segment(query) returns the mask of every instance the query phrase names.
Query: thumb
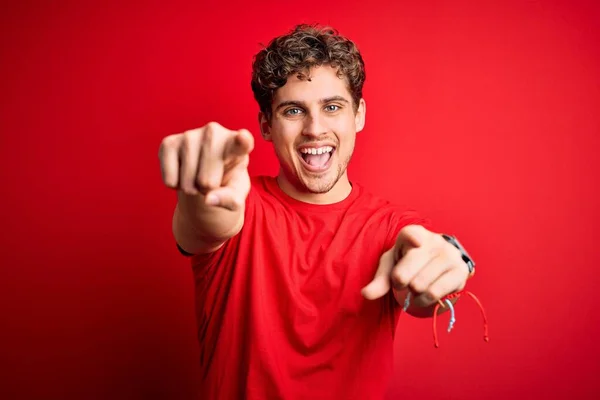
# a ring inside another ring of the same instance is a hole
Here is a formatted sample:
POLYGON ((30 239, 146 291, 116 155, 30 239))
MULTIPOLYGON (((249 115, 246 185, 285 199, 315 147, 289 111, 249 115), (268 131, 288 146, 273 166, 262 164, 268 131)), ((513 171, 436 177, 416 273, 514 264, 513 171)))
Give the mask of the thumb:
POLYGON ((362 289, 362 296, 369 300, 375 300, 385 295, 391 289, 390 275, 394 265, 393 255, 393 251, 387 251, 382 256, 375 276, 369 284, 362 289))
POLYGON ((235 189, 229 186, 225 186, 212 190, 206 194, 205 200, 206 204, 227 209, 231 211, 238 211, 243 205, 245 201, 245 197, 241 195, 239 190, 235 190, 235 189))

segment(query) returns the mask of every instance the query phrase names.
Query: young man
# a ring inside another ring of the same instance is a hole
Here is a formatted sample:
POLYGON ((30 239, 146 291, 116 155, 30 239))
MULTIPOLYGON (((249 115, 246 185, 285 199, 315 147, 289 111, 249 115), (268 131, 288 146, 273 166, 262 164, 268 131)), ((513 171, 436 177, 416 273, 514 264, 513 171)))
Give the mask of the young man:
POLYGON ((412 297, 407 312, 418 317, 431 316, 437 301, 464 288, 473 266, 454 241, 427 229, 427 223, 416 214, 398 208, 349 180, 346 170, 354 149, 356 135, 365 125, 366 105, 361 93, 365 77, 364 62, 354 43, 330 29, 301 25, 288 34, 277 38, 256 56, 253 65, 252 88, 260 109, 259 122, 262 137, 272 143, 281 167, 277 177, 249 177, 247 168, 254 137, 246 130, 232 131, 216 123, 164 138, 159 152, 164 183, 178 192, 178 201, 173 218, 173 233, 180 251, 191 257, 195 279, 197 319, 201 359, 201 399, 382 399, 392 372, 393 342, 397 321, 408 292, 412 297))

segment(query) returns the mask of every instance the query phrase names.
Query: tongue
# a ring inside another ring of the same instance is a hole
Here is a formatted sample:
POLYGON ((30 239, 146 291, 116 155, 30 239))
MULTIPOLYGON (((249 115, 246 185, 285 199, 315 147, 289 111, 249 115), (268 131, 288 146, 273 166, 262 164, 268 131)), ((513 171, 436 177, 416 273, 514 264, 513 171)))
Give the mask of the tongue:
POLYGON ((317 167, 321 167, 325 165, 328 161, 330 157, 330 153, 325 153, 318 155, 308 154, 306 157, 306 161, 309 165, 317 167))

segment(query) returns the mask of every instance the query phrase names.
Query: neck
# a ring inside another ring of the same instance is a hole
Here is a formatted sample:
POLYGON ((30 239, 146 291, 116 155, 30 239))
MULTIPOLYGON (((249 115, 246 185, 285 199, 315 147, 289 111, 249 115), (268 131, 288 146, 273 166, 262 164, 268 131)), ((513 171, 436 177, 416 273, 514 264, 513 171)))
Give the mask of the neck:
POLYGON ((283 171, 280 171, 277 180, 278 185, 284 193, 296 200, 311 204, 323 204, 323 205, 336 203, 344 200, 350 195, 352 188, 347 175, 347 170, 343 174, 333 187, 327 193, 312 193, 305 189, 303 190, 293 184, 288 180, 283 171))

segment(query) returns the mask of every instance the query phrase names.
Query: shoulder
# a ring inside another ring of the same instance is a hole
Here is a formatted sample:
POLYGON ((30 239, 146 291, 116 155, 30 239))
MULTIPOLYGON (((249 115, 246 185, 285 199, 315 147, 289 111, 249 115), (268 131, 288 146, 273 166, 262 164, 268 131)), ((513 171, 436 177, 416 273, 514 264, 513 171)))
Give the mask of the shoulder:
POLYGON ((361 206, 361 208, 367 209, 371 208, 376 209, 380 209, 383 211, 389 211, 389 209, 394 207, 393 203, 377 194, 376 194, 366 187, 359 183, 353 182, 352 185, 355 189, 358 194, 357 197, 357 204, 361 206))
POLYGON ((265 201, 270 199, 274 197, 273 191, 273 185, 276 185, 276 180, 273 176, 259 175, 257 176, 251 176, 251 186, 250 191, 247 198, 246 206, 258 204, 265 201))
POLYGON ((262 175, 258 175, 250 177, 251 184, 251 188, 250 192, 255 195, 265 196, 272 195, 273 189, 273 185, 276 185, 276 178, 272 176, 262 175))
POLYGON ((283 196, 279 193, 276 178, 272 176, 260 175, 251 177, 251 187, 246 200, 246 205, 245 214, 246 222, 257 220, 261 221, 265 217, 273 218, 280 214, 282 211, 287 209, 283 196))
POLYGON ((368 214, 386 229, 390 238, 395 238, 401 229, 408 225, 420 225, 429 229, 431 226, 431 221, 419 211, 415 208, 401 202, 387 199, 358 184, 357 185, 360 194, 357 199, 356 204, 357 211, 362 214, 368 214))
POLYGON ((275 178, 271 176, 261 175, 257 175, 255 176, 251 176, 251 185, 253 189, 266 189, 267 185, 268 185, 269 181, 273 181, 276 179, 275 178))
POLYGON ((358 194, 356 199, 355 206, 363 212, 373 211, 380 215, 384 215, 389 217, 396 216, 414 214, 417 212, 406 205, 403 205, 399 202, 392 201, 383 197, 380 195, 375 193, 361 184, 359 183, 353 183, 358 194))

